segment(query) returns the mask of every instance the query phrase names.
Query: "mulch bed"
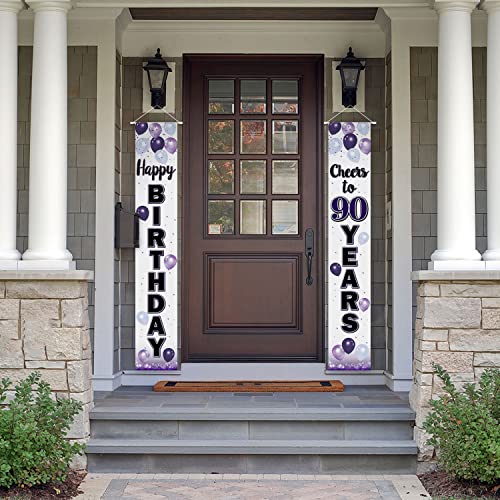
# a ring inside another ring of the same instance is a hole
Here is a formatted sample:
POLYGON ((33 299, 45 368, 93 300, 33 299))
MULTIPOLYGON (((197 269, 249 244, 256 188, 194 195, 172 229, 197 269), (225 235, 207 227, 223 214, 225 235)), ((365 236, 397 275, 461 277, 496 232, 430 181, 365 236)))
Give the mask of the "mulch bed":
POLYGON ((469 498, 492 499, 500 499, 500 485, 494 486, 488 486, 481 484, 457 480, 442 470, 437 470, 418 475, 420 480, 427 491, 433 498, 452 498, 463 499, 469 498))
POLYGON ((13 499, 71 499, 83 493, 79 488, 87 473, 83 471, 70 471, 66 480, 64 483, 50 483, 45 485, 28 488, 22 488, 18 487, 8 489, 0 488, 0 498, 13 499))

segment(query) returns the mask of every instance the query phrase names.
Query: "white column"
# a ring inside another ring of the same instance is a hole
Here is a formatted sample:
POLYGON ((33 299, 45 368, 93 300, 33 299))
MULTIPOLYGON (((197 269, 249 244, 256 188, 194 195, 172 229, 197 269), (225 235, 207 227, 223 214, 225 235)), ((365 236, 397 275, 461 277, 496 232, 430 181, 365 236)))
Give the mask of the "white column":
POLYGON ((471 12, 477 6, 478 0, 435 0, 435 7, 439 16, 438 55, 438 178, 437 250, 432 254, 431 269, 452 270, 485 268, 475 244, 475 194, 474 161, 473 100, 471 25, 471 12))
POLYGON ((500 66, 499 62, 500 52, 500 0, 485 0, 483 6, 488 15, 487 64, 487 191, 487 224, 488 248, 482 257, 486 261, 486 269, 500 269, 500 196, 498 196, 498 190, 500 186, 500 150, 498 144, 498 131, 496 126, 500 115, 500 66))
POLYGON ((22 263, 22 268, 55 269, 68 269, 72 267, 72 256, 66 247, 67 225, 67 37, 67 13, 71 7, 71 0, 28 0, 29 5, 35 12, 34 27, 31 115, 29 205, 29 228, 28 249, 23 255, 23 261, 35 261, 22 263))
POLYGON ((2 147, 1 155, 0 178, 0 269, 16 269, 20 255, 16 248, 17 191, 17 85, 18 63, 17 28, 17 14, 23 7, 22 0, 0 0, 0 72, 2 76, 0 90, 0 139, 2 147))

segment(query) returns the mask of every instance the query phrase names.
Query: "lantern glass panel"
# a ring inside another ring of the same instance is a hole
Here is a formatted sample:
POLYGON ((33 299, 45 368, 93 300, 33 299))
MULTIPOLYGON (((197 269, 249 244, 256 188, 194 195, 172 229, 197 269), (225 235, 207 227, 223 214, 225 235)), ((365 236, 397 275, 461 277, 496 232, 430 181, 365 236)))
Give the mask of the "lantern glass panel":
POLYGON ((160 89, 162 88, 165 72, 164 70, 158 69, 150 69, 148 72, 150 80, 150 84, 152 89, 160 89))
POLYGON ((357 86, 359 74, 360 71, 359 68, 342 68, 343 77, 344 81, 344 86, 347 88, 354 88, 354 90, 357 86))

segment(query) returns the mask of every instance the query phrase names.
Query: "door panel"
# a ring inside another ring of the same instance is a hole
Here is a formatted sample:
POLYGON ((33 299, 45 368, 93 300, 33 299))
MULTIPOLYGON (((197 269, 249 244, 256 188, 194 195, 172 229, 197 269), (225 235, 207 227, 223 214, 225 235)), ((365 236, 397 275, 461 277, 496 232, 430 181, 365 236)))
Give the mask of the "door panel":
POLYGON ((183 222, 183 326, 182 345, 183 359, 191 361, 284 360, 297 359, 315 361, 322 359, 322 295, 321 160, 323 61, 321 56, 200 56, 184 57, 184 85, 185 135, 183 222), (315 233, 315 251, 311 271, 312 283, 306 284, 308 269, 305 253, 305 232, 309 227, 315 233))

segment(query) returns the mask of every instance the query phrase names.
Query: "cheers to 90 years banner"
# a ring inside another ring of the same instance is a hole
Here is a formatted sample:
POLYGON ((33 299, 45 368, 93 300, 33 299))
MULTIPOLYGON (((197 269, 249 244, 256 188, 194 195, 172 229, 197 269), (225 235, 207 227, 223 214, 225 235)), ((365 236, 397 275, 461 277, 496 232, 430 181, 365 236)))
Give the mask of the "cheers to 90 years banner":
POLYGON ((171 122, 163 123, 152 123, 138 122, 135 127, 135 172, 136 176, 135 189, 136 211, 139 217, 139 247, 135 251, 135 276, 136 280, 135 299, 136 314, 135 319, 135 367, 139 370, 176 370, 178 366, 177 344, 178 304, 177 221, 178 187, 177 154, 177 124, 171 122))
POLYGON ((328 134, 329 181, 328 186, 328 326, 328 370, 367 370, 371 368, 371 222, 370 205, 371 183, 371 125, 364 122, 330 122, 328 134))

